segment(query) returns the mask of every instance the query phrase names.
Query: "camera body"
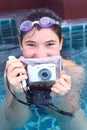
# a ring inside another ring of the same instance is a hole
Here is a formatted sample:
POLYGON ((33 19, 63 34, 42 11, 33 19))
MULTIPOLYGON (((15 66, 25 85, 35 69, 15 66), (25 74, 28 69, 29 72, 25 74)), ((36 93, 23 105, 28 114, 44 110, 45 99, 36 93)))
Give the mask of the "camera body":
POLYGON ((50 81, 48 82, 53 81, 51 82, 56 81, 56 65, 52 63, 48 63, 50 64, 40 64, 36 65, 32 66, 34 65, 29 65, 27 66, 27 70, 29 78, 29 82, 31 83, 40 82, 46 82, 50 81))

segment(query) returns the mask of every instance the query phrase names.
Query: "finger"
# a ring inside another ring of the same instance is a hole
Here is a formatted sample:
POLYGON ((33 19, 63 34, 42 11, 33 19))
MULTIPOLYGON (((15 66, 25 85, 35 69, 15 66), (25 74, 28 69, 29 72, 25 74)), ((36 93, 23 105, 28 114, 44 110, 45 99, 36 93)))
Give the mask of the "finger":
POLYGON ((12 60, 8 60, 6 63, 6 69, 8 69, 8 68, 12 63, 17 62, 17 59, 10 59, 12 60))
POLYGON ((56 93, 60 93, 60 90, 55 87, 52 87, 51 90, 56 93))
POLYGON ((62 77, 67 83, 71 83, 71 77, 67 75, 63 75, 65 74, 61 75, 61 79, 62 77))
POLYGON ((16 78, 16 80, 19 84, 22 80, 24 80, 28 79, 28 76, 26 75, 20 75, 20 76, 16 78))
POLYGON ((15 86, 20 86, 20 82, 23 80, 29 79, 28 78, 28 76, 26 75, 21 75, 17 77, 15 77, 10 79, 9 82, 12 86, 14 86, 15 89, 15 86))
POLYGON ((21 74, 23 75, 27 75, 26 70, 23 68, 17 68, 13 70, 12 73, 9 73, 8 71, 7 75, 13 77, 15 77, 21 74))
POLYGON ((25 58, 22 56, 19 57, 20 60, 25 58))
POLYGON ((64 84, 66 85, 69 84, 70 85, 71 84, 71 77, 70 76, 64 75, 65 74, 61 75, 61 78, 56 81, 56 84, 57 82, 60 82, 61 84, 64 84), (66 84, 66 83, 68 83, 66 84))
POLYGON ((65 92, 71 89, 69 88, 65 86, 65 87, 59 83, 56 84, 54 84, 52 88, 56 88, 56 89, 60 91, 58 92, 65 92))
POLYGON ((64 91, 61 91, 59 90, 55 87, 56 88, 51 88, 52 91, 61 95, 63 95, 67 92, 64 91))
POLYGON ((7 71, 11 72, 17 68, 24 68, 24 65, 20 62, 17 60, 16 61, 12 61, 8 62, 7 69, 6 67, 7 71))
POLYGON ((63 69, 61 72, 61 75, 65 74, 65 71, 63 69))
POLYGON ((66 82, 66 80, 62 78, 61 78, 56 82, 61 85, 61 88, 64 88, 70 90, 71 84, 70 82, 66 82))

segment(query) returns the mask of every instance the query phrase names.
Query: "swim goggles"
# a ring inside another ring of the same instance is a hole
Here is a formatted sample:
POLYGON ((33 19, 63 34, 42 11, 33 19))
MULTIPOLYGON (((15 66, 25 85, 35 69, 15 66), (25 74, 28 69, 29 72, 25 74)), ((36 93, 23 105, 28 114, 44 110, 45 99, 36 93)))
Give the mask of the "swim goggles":
POLYGON ((37 24, 42 28, 48 28, 53 26, 54 25, 60 25, 59 21, 57 21, 51 18, 47 17, 43 17, 41 18, 37 21, 33 21, 33 22, 29 20, 27 20, 21 23, 20 27, 20 31, 24 32, 28 32, 29 31, 33 29, 31 28, 35 27, 33 26, 37 24))

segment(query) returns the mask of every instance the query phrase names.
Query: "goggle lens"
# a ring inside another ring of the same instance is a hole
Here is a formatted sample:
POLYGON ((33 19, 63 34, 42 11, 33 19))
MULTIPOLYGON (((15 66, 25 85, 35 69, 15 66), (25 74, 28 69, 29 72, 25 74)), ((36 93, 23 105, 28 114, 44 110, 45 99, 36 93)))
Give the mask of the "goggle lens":
POLYGON ((27 20, 28 21, 24 21, 20 26, 20 30, 24 32, 30 31, 33 27, 32 22, 27 20))

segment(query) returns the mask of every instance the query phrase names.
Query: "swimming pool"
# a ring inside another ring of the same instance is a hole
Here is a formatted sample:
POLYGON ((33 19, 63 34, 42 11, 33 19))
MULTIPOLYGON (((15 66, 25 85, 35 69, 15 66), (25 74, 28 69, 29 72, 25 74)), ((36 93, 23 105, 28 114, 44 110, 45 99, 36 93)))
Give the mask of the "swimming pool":
MULTIPOLYGON (((24 127, 20 129, 15 129, 18 130, 29 130, 27 129, 32 130, 60 130, 58 125, 57 124, 56 119, 54 118, 50 115, 46 113, 46 111, 34 108, 32 108, 33 114, 34 115, 24 127)), ((86 71, 86 74, 87 72, 87 62, 86 64, 87 56, 87 48, 83 49, 82 47, 80 50, 75 50, 73 49, 67 53, 68 55, 66 57, 73 60, 77 63, 84 67, 86 71)), ((86 115, 87 115, 87 95, 86 97, 87 93, 87 80, 85 83, 83 92, 81 96, 82 103, 81 105, 84 110, 86 115)), ((3 71, 0 71, 0 102, 2 102, 5 96, 5 91, 3 87, 3 71)), ((14 48, 11 49, 11 51, 9 50, 6 51, 8 54, 9 55, 16 51, 18 48, 18 52, 20 52, 19 49, 19 47, 15 49, 15 46, 14 44, 14 48)), ((4 56, 3 57, 3 59, 2 60, 3 62, 3 64, 6 57, 6 53, 3 51, 1 52, 0 53, 0 57, 4 56)), ((17 57, 20 53, 17 54, 16 52, 17 57)), ((0 63, 0 67, 2 64, 2 63, 0 63)), ((87 78, 87 74, 86 75, 87 78)))
MULTIPOLYGON (((32 130, 60 130, 60 129, 57 123, 55 118, 54 118, 50 115, 44 110, 43 110, 36 108, 33 107, 32 109, 34 117, 33 115, 32 117, 24 127, 20 129, 15 129, 18 130, 29 130, 27 129, 32 130)), ((8 46, 4 44, 4 48, 2 44, 0 44, 0 59, 3 59, 0 62, 0 67, 1 65, 0 70, 0 102, 2 102, 5 96, 5 91, 3 85, 4 87, 3 82, 3 75, 5 62, 7 59, 9 55, 13 55, 18 56, 22 53, 21 52, 18 45, 14 44, 15 45, 9 44, 9 48, 8 46)), ((73 46, 67 46, 67 44, 65 45, 66 47, 65 51, 64 48, 62 54, 65 58, 74 60, 75 62, 85 68, 86 74, 86 78, 87 76, 87 62, 86 64, 87 56, 87 47, 81 46, 81 44, 80 42, 80 47, 78 46, 74 48, 74 44, 73 46)), ((84 110, 86 115, 87 115, 87 95, 86 97, 87 93, 87 81, 85 81, 83 92, 81 95, 81 106, 84 110)), ((80 40, 81 43, 82 41, 80 40)), ((69 38, 68 40, 70 40, 69 38)), ((70 41, 69 43, 71 43, 70 41)))

